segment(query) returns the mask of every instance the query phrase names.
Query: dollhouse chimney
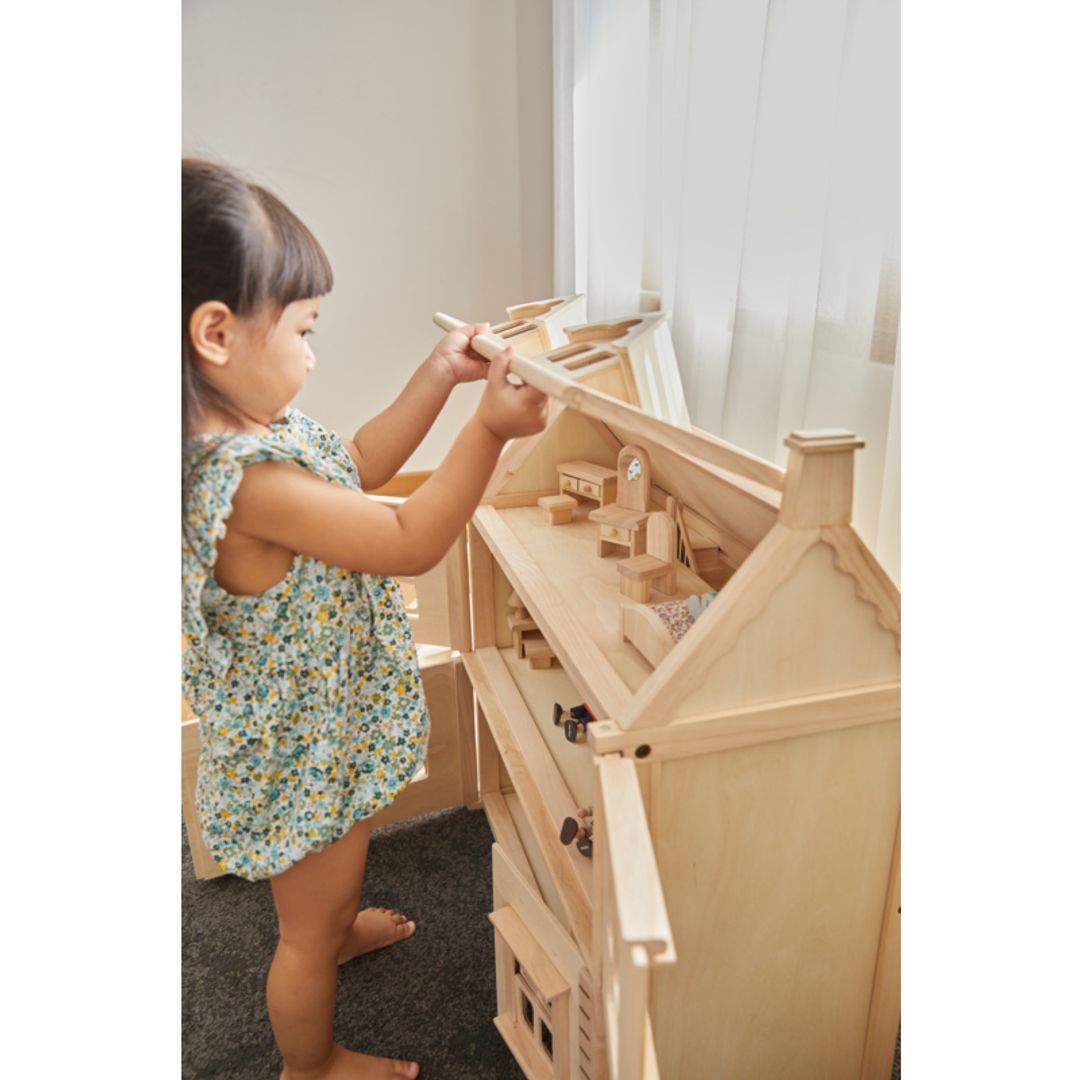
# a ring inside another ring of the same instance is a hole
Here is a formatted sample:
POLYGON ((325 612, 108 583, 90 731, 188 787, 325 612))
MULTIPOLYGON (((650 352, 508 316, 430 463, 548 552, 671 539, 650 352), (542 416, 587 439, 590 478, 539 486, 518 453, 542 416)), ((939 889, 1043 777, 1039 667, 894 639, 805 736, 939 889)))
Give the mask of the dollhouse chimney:
POLYGON ((851 432, 838 428, 793 432, 784 442, 790 450, 778 521, 789 528, 798 529, 850 523, 852 514, 854 463, 854 451, 865 446, 865 442, 851 432))

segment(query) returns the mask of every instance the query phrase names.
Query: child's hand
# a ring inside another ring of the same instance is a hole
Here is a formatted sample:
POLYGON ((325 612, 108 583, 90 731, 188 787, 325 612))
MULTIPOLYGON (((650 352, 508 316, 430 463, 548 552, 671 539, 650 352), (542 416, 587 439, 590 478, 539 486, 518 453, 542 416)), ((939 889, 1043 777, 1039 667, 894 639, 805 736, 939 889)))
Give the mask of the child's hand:
POLYGON ((485 390, 477 408, 476 417, 497 438, 506 439, 533 434, 544 430, 547 422, 547 396, 526 384, 516 386, 507 381, 512 350, 508 346, 491 361, 485 390))
POLYGON ((485 378, 488 372, 489 362, 469 346, 473 336, 487 332, 491 328, 487 322, 479 324, 468 324, 450 332, 437 344, 429 359, 432 364, 448 374, 454 383, 468 382, 485 378))

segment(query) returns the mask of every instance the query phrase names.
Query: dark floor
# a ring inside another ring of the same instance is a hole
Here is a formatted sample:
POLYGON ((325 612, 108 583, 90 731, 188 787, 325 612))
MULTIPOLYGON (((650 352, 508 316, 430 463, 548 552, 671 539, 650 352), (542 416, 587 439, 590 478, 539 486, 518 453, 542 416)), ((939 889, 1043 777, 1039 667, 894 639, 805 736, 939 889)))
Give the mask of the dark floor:
MULTIPOLYGON (((491 879, 474 871, 489 860, 492 838, 483 813, 457 808, 377 830, 372 835, 362 899, 363 906, 392 906, 417 919, 417 935, 405 942, 357 959, 341 970, 334 1035, 343 1044, 366 1053, 419 1060, 422 1080, 523 1080, 523 1075, 491 1022, 496 1010, 492 928, 485 914, 491 910, 491 879)), ((182 1076, 187 1080, 277 1080, 281 1066, 266 1013, 264 983, 277 938, 270 885, 226 877, 196 882, 184 836, 182 899, 182 1076)))
MULTIPOLYGON (((361 904, 399 908, 418 921, 417 935, 407 941, 358 959, 341 970, 335 1033, 342 1044, 368 1053, 419 1060, 422 1080, 523 1080, 523 1075, 492 1023, 496 1007, 492 928, 485 915, 491 908, 491 879, 474 871, 488 862, 492 840, 484 813, 455 808, 373 832, 361 904)), ((266 1013, 263 984, 276 942, 276 924, 269 886, 228 876, 208 881, 195 881, 185 835, 182 839, 182 1078, 190 1080, 277 1080, 281 1067, 266 1013)), ((899 1038, 892 1080, 900 1078, 899 1038)))

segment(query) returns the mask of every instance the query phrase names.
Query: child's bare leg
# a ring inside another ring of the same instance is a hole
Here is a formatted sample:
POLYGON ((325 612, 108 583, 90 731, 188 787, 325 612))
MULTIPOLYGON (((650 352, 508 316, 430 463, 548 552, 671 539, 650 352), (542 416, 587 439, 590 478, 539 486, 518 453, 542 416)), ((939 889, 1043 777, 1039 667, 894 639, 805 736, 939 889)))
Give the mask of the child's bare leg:
POLYGON ((338 959, 355 923, 371 827, 370 818, 355 825, 348 834, 323 852, 307 856, 286 872, 270 880, 279 923, 280 940, 268 975, 267 998, 271 1025, 285 1064, 283 1080, 313 1080, 324 1077, 383 1078, 418 1076, 418 1065, 353 1053, 334 1045, 332 1037, 338 959))

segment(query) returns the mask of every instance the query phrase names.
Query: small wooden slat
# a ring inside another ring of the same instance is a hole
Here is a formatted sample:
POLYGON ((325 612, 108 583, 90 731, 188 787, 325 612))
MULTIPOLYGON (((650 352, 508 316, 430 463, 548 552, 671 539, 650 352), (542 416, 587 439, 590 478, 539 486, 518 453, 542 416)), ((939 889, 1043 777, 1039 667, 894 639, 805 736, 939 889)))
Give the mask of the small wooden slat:
POLYGON ((569 991, 570 987, 517 914, 511 907, 505 906, 490 914, 489 919, 508 944, 516 957, 529 974, 531 982, 540 996, 549 1003, 569 991))
POLYGON ((372 496, 407 497, 415 492, 432 474, 431 470, 425 471, 399 472, 389 481, 380 487, 365 493, 372 496))
POLYGON ((477 746, 478 788, 481 799, 492 793, 499 793, 501 789, 501 778, 499 752, 492 736, 481 704, 477 698, 476 704, 477 716, 476 728, 477 746))
POLYGON ((202 837, 198 815, 195 805, 195 792, 200 744, 199 723, 184 701, 182 708, 181 747, 182 751, 182 809, 192 861, 194 875, 197 880, 208 880, 222 875, 226 872, 215 862, 202 837))
POLYGON ((644 954, 634 964, 675 963, 676 954, 648 824, 633 760, 612 754, 596 758, 597 777, 606 831, 605 838, 613 885, 613 896, 620 938, 627 946, 643 946, 644 954))
MULTIPOLYGON (((609 800, 601 796, 596 805, 596 843, 594 855, 599 903, 593 943, 593 963, 597 978, 592 999, 594 1011, 599 1014, 593 1026, 599 1037, 597 1044, 599 1072, 621 1080, 659 1080, 649 1008, 652 976, 647 948, 627 941, 623 933, 616 895, 616 869, 610 845, 609 800)), ((600 775, 602 759, 596 759, 597 785, 603 793, 604 785, 600 775)), ((622 800, 615 812, 621 815, 625 811, 626 800, 622 800)), ((633 776, 634 766, 628 760, 623 762, 633 776)), ((615 855, 621 867, 624 857, 615 855)), ((675 959, 672 948, 666 956, 675 959)), ((613 757, 609 761, 624 761, 613 757)))
POLYGON ((517 1063, 528 1080, 544 1080, 552 1074, 552 1067, 550 1062, 512 1018, 505 1015, 499 1015, 494 1018, 494 1025, 513 1055, 517 1063))
POLYGON ((468 556, 466 531, 463 530, 446 556, 447 574, 446 576, 450 647, 460 652, 465 652, 472 648, 470 609, 468 556))
POLYGON ((668 760, 803 736, 896 719, 900 713, 900 683, 896 681, 870 688, 859 688, 727 710, 710 717, 680 719, 663 727, 623 729, 610 720, 588 724, 587 738, 594 754, 631 753, 640 746, 649 746, 648 761, 668 760))
POLYGON ((555 488, 524 492, 514 492, 496 495, 482 500, 482 504, 491 506, 497 509, 515 508, 525 506, 537 505, 540 499, 544 497, 559 494, 555 488))
POLYGON ((590 897, 591 869, 575 849, 562 845, 558 835, 564 818, 575 816, 578 809, 539 732, 527 707, 496 649, 486 648, 464 656, 464 661, 492 735, 538 845, 558 895, 566 910, 573 936, 585 948, 590 939, 592 914, 590 897))
MULTIPOLYGON (((631 432, 654 439, 675 449, 777 491, 783 490, 784 470, 735 446, 714 437, 706 437, 645 413, 635 407, 608 395, 579 384, 570 379, 555 365, 536 358, 529 359, 514 354, 509 369, 537 389, 593 418, 609 424, 615 423, 631 432)), ((472 339, 472 348, 492 360, 506 345, 491 335, 481 334, 472 339)), ((443 329, 456 329, 465 323, 438 312, 433 319, 443 329)))
POLYGON ((505 903, 511 906, 534 935, 562 976, 571 986, 580 979, 584 962, 581 952, 571 936, 544 902, 534 876, 525 874, 501 844, 497 842, 492 849, 493 887, 505 903))
POLYGON ((498 792, 489 792, 483 796, 483 808, 494 838, 493 851, 496 847, 503 852, 502 857, 511 863, 517 873, 537 895, 541 895, 541 891, 503 795, 498 792))
POLYGON ((486 543, 472 523, 467 528, 469 579, 471 598, 471 638, 473 649, 495 645, 496 640, 494 617, 494 560, 486 543))
POLYGON ((617 715, 626 707, 630 699, 629 691, 603 652, 585 630, 544 572, 540 570, 526 548, 492 508, 479 506, 473 519, 477 529, 499 555, 499 563, 514 589, 520 596, 562 665, 585 693, 598 718, 617 715))
POLYGON ((900 1014, 900 829, 898 825, 892 861, 866 1034, 860 1080, 888 1080, 892 1072, 900 1014))
POLYGON ((820 538, 820 531, 813 529, 793 531, 776 524, 755 549, 736 575, 710 604, 676 649, 668 654, 639 689, 621 722, 626 729, 654 726, 656 719, 670 716, 674 705, 672 687, 694 685, 722 654, 733 647, 744 627, 763 611, 772 594, 794 571, 802 557, 820 538))
POLYGON ((821 531, 822 539, 833 548, 835 565, 855 579, 857 595, 877 607, 879 625, 895 634, 899 646, 900 632, 900 601, 899 592, 889 576, 873 556, 857 533, 850 525, 826 526, 821 531))
POLYGON ((455 679, 457 698, 461 768, 461 791, 463 804, 470 809, 477 809, 482 804, 479 786, 476 706, 472 686, 462 661, 459 656, 455 661, 455 679))

